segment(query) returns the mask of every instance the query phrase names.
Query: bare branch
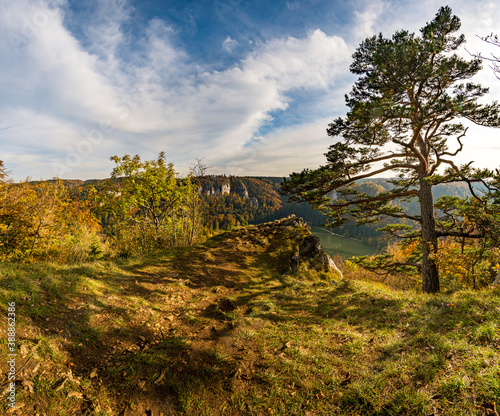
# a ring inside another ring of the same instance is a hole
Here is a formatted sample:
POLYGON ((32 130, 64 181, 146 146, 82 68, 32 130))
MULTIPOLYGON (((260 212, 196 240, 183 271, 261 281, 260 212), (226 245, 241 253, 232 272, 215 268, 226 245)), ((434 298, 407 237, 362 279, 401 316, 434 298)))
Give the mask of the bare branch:
POLYGON ((415 216, 401 212, 394 213, 384 212, 380 212, 380 214, 378 212, 378 210, 373 210, 378 213, 377 214, 378 215, 383 215, 389 216, 394 218, 403 219, 408 219, 412 220, 416 222, 421 222, 421 217, 419 216, 415 216))
POLYGON ((467 183, 470 192, 473 197, 481 203, 481 204, 486 205, 486 201, 479 197, 474 190, 472 184, 473 182, 477 182, 477 180, 472 180, 464 176, 460 170, 455 164, 453 161, 441 158, 440 160, 445 163, 451 166, 453 169, 462 180, 463 181, 467 183))
POLYGON ((484 233, 479 234, 474 232, 470 233, 465 232, 461 231, 445 230, 436 230, 438 237, 457 237, 475 239, 480 239, 485 237, 484 233))
POLYGON ((440 155, 442 156, 444 155, 453 157, 463 150, 463 144, 461 140, 466 134, 468 127, 467 127, 461 135, 456 138, 459 143, 460 146, 459 147, 454 153, 448 152, 444 152, 440 155))

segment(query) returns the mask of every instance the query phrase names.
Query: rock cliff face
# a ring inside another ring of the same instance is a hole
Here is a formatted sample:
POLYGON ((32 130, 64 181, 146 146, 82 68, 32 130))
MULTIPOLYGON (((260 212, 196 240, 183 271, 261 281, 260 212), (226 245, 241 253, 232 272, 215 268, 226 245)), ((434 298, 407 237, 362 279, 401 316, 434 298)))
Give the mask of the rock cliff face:
POLYGON ((216 183, 212 183, 208 182, 199 188, 199 193, 209 196, 227 196, 235 193, 245 199, 249 199, 249 194, 247 189, 245 185, 240 182, 236 184, 233 188, 230 183, 227 182, 217 183, 221 181, 216 181, 216 183))
POLYGON ((208 196, 220 195, 222 196, 226 195, 230 195, 231 191, 231 187, 229 183, 224 183, 221 185, 214 185, 201 187, 200 185, 199 192, 208 196))
POLYGON ((264 222, 273 219, 286 216, 287 215, 277 215, 271 219, 270 215, 282 207, 283 199, 278 192, 278 186, 271 180, 264 178, 259 178, 228 176, 204 176, 196 179, 200 197, 201 205, 205 218, 205 226, 211 230, 226 230, 238 225, 264 222))
POLYGON ((233 192, 234 192, 240 196, 245 199, 249 199, 249 193, 245 184, 240 181, 241 182, 237 182, 236 186, 233 187, 233 192))

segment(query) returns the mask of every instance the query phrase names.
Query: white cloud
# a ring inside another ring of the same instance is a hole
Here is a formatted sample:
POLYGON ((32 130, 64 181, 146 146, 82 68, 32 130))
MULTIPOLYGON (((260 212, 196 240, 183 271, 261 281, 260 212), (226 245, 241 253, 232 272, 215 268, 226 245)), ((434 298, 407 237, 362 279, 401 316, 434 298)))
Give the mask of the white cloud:
POLYGON ((287 1, 286 3, 288 11, 289 10, 296 11, 300 9, 301 7, 301 6, 300 2, 296 1, 292 1, 292 2, 287 1))
POLYGON ((332 119, 322 118, 310 123, 298 126, 280 128, 246 145, 232 148, 230 153, 219 158, 214 166, 213 172, 238 175, 273 176, 286 176, 293 171, 302 171, 305 167, 314 168, 323 162, 321 157, 333 140, 326 135, 326 126, 332 119))
MULTIPOLYGON (((150 156, 163 149, 180 165, 189 165, 195 156, 205 156, 213 163, 244 155, 248 146, 262 125, 270 120, 270 112, 286 109, 290 100, 286 94, 296 89, 314 90, 333 86, 338 75, 346 71, 349 50, 341 38, 328 36, 317 29, 301 39, 291 37, 273 40, 254 46, 254 50, 238 65, 220 72, 206 71, 189 65, 187 54, 171 45, 172 29, 159 20, 152 21, 142 41, 144 48, 142 56, 130 62, 121 62, 114 53, 124 39, 120 31, 120 22, 127 17, 125 13, 120 14, 102 35, 105 46, 100 50, 93 45, 101 41, 95 29, 103 23, 96 23, 89 32, 94 36, 92 46, 86 51, 64 26, 61 10, 41 10, 52 13, 50 21, 15 52, 2 44, 2 53, 9 56, 8 75, 0 86, 12 100, 0 100, 0 109, 5 110, 0 126, 15 125, 10 129, 0 131, 0 142, 9 143, 9 154, 17 154, 15 168, 33 177, 43 175, 50 177, 57 173, 42 167, 55 163, 64 165, 69 155, 86 143, 86 132, 95 129, 104 121, 113 125, 113 130, 76 165, 61 175, 68 177, 88 176, 83 172, 90 170, 92 177, 103 171, 104 162, 111 154, 130 153, 145 153, 150 156), (30 162, 30 167, 21 166, 21 154, 32 152, 39 155, 38 162, 30 162)), ((28 10, 34 10, 32 3, 24 2, 28 10)), ((122 2, 115 2, 114 10, 120 9, 122 2)), ((18 23, 9 29, 20 29, 18 23)))
POLYGON ((230 53, 238 46, 238 42, 230 37, 231 36, 227 36, 222 45, 223 49, 230 53))
POLYGON ((358 10, 354 12, 355 16, 355 28, 356 26, 355 34, 356 38, 364 39, 377 34, 376 29, 379 18, 386 12, 389 7, 389 4, 381 0, 375 0, 362 5, 361 11, 358 10))
MULTIPOLYGON (((189 166, 196 157, 204 157, 207 163, 226 173, 283 175, 290 171, 319 165, 330 141, 325 134, 326 125, 334 116, 344 112, 343 94, 349 90, 353 80, 347 72, 354 46, 349 46, 344 40, 382 30, 387 37, 392 34, 386 13, 390 10, 385 3, 359 3, 357 27, 339 36, 329 36, 319 29, 310 31, 303 37, 286 37, 248 45, 251 49, 241 61, 226 70, 215 71, 193 63, 188 52, 179 48, 172 39, 178 34, 162 20, 153 19, 140 39, 131 40, 122 27, 132 14, 124 0, 101 2, 95 18, 84 29, 90 44, 83 46, 65 26, 63 2, 42 3, 28 0, 0 3, 0 52, 2 59, 0 70, 0 137, 1 155, 18 180, 27 175, 35 178, 53 176, 52 163, 66 165, 69 155, 93 142, 91 150, 62 177, 79 178, 104 177, 112 170, 108 156, 139 153, 144 158, 154 158, 159 151, 165 150, 178 169, 189 166), (272 114, 289 109, 295 103, 292 95, 297 92, 304 93, 319 100, 313 104, 302 104, 312 118, 305 124, 297 123, 259 136, 260 129, 271 121, 272 114), (102 140, 89 140, 89 132, 102 135, 102 140), (121 49, 129 50, 126 62, 121 57, 121 49)), ((401 14, 403 18, 390 20, 397 29, 405 27, 405 21, 415 17, 401 14)), ((223 45, 229 52, 239 45, 228 35, 223 45)), ((492 3, 487 12, 497 21, 498 7, 492 3)), ((419 22, 419 27, 432 18, 439 5, 434 12, 419 22)), ((474 12, 480 18, 486 11, 474 8, 474 12)), ((394 10, 398 16, 403 10, 394 10)))
POLYGON ((115 71, 120 63, 116 56, 120 47, 126 40, 126 36, 122 30, 122 25, 131 19, 130 15, 133 11, 127 4, 126 0, 108 0, 95 3, 96 8, 87 19, 87 24, 82 28, 90 44, 87 48, 88 52, 99 57, 100 70, 104 73, 110 74, 115 71))
POLYGON ((101 116, 107 109, 107 102, 116 99, 116 94, 109 81, 98 70, 98 58, 86 52, 64 27, 62 14, 58 9, 43 8, 30 2, 20 1, 15 4, 19 7, 23 3, 22 12, 9 10, 0 14, 0 38, 15 38, 16 42, 1 42, 0 51, 3 59, 1 87, 4 98, 0 103, 0 107, 9 107, 14 103, 43 112, 58 114, 60 118, 78 121, 88 121, 101 116), (30 23, 33 31, 24 30, 30 23))
POLYGON ((270 80, 274 82, 278 90, 283 91, 301 88, 325 88, 332 85, 338 76, 346 72, 351 52, 342 38, 335 36, 328 36, 319 29, 309 32, 307 38, 299 39, 292 37, 282 40, 273 40, 263 45, 244 61, 243 67, 247 72, 252 74, 260 80, 270 80))

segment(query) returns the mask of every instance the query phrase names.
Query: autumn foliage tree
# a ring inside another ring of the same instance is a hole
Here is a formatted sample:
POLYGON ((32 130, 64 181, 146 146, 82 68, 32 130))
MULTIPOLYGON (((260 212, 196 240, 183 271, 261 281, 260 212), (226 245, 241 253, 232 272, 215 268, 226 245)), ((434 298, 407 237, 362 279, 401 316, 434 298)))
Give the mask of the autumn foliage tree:
POLYGON ((98 244, 99 227, 86 204, 77 203, 69 198, 67 191, 60 180, 36 182, 23 181, 19 183, 4 182, 0 183, 0 259, 29 261, 34 260, 83 261, 92 259, 91 244, 98 244))
POLYGON ((438 238, 448 236, 473 237, 476 232, 441 226, 436 217, 432 189, 436 184, 465 181, 469 184, 471 193, 475 195, 474 182, 480 182, 489 187, 488 177, 494 173, 472 168, 471 164, 460 166, 453 159, 464 149, 463 142, 467 129, 463 123, 464 119, 482 126, 500 127, 498 103, 484 104, 479 100, 489 91, 469 80, 481 69, 481 61, 477 59, 465 60, 455 52, 465 43, 464 35, 454 35, 460 28, 460 19, 453 15, 449 7, 441 7, 433 20, 422 28, 419 36, 404 30, 396 32, 389 40, 381 35, 371 37, 362 42, 354 54, 351 72, 359 76, 346 100, 349 110, 346 117, 335 119, 326 130, 330 136, 341 138, 326 152, 327 164, 317 169, 294 173, 283 183, 283 191, 296 199, 307 201, 330 216, 335 225, 344 223, 349 216, 361 223, 377 222, 386 216, 417 225, 413 226, 399 224, 385 229, 404 239, 419 238, 421 243, 420 256, 409 261, 392 261, 387 258, 379 259, 378 267, 416 267, 421 271, 423 292, 438 292, 440 287, 437 257, 439 251, 438 238), (392 177, 392 189, 371 196, 355 187, 357 181, 382 174, 392 177), (396 201, 415 199, 419 202, 420 212, 415 214, 406 213, 396 201))

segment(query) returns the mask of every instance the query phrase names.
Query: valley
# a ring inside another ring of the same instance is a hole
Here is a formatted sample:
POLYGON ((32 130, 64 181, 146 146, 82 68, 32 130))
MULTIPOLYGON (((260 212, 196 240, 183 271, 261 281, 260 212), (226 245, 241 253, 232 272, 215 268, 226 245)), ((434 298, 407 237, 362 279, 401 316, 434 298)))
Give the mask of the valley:
POLYGON ((354 256, 359 256, 372 255, 377 253, 377 250, 373 247, 366 244, 359 240, 354 239, 341 236, 321 227, 312 227, 311 232, 320 238, 323 248, 327 254, 333 257, 335 256, 339 256, 344 259, 348 259, 354 256))

